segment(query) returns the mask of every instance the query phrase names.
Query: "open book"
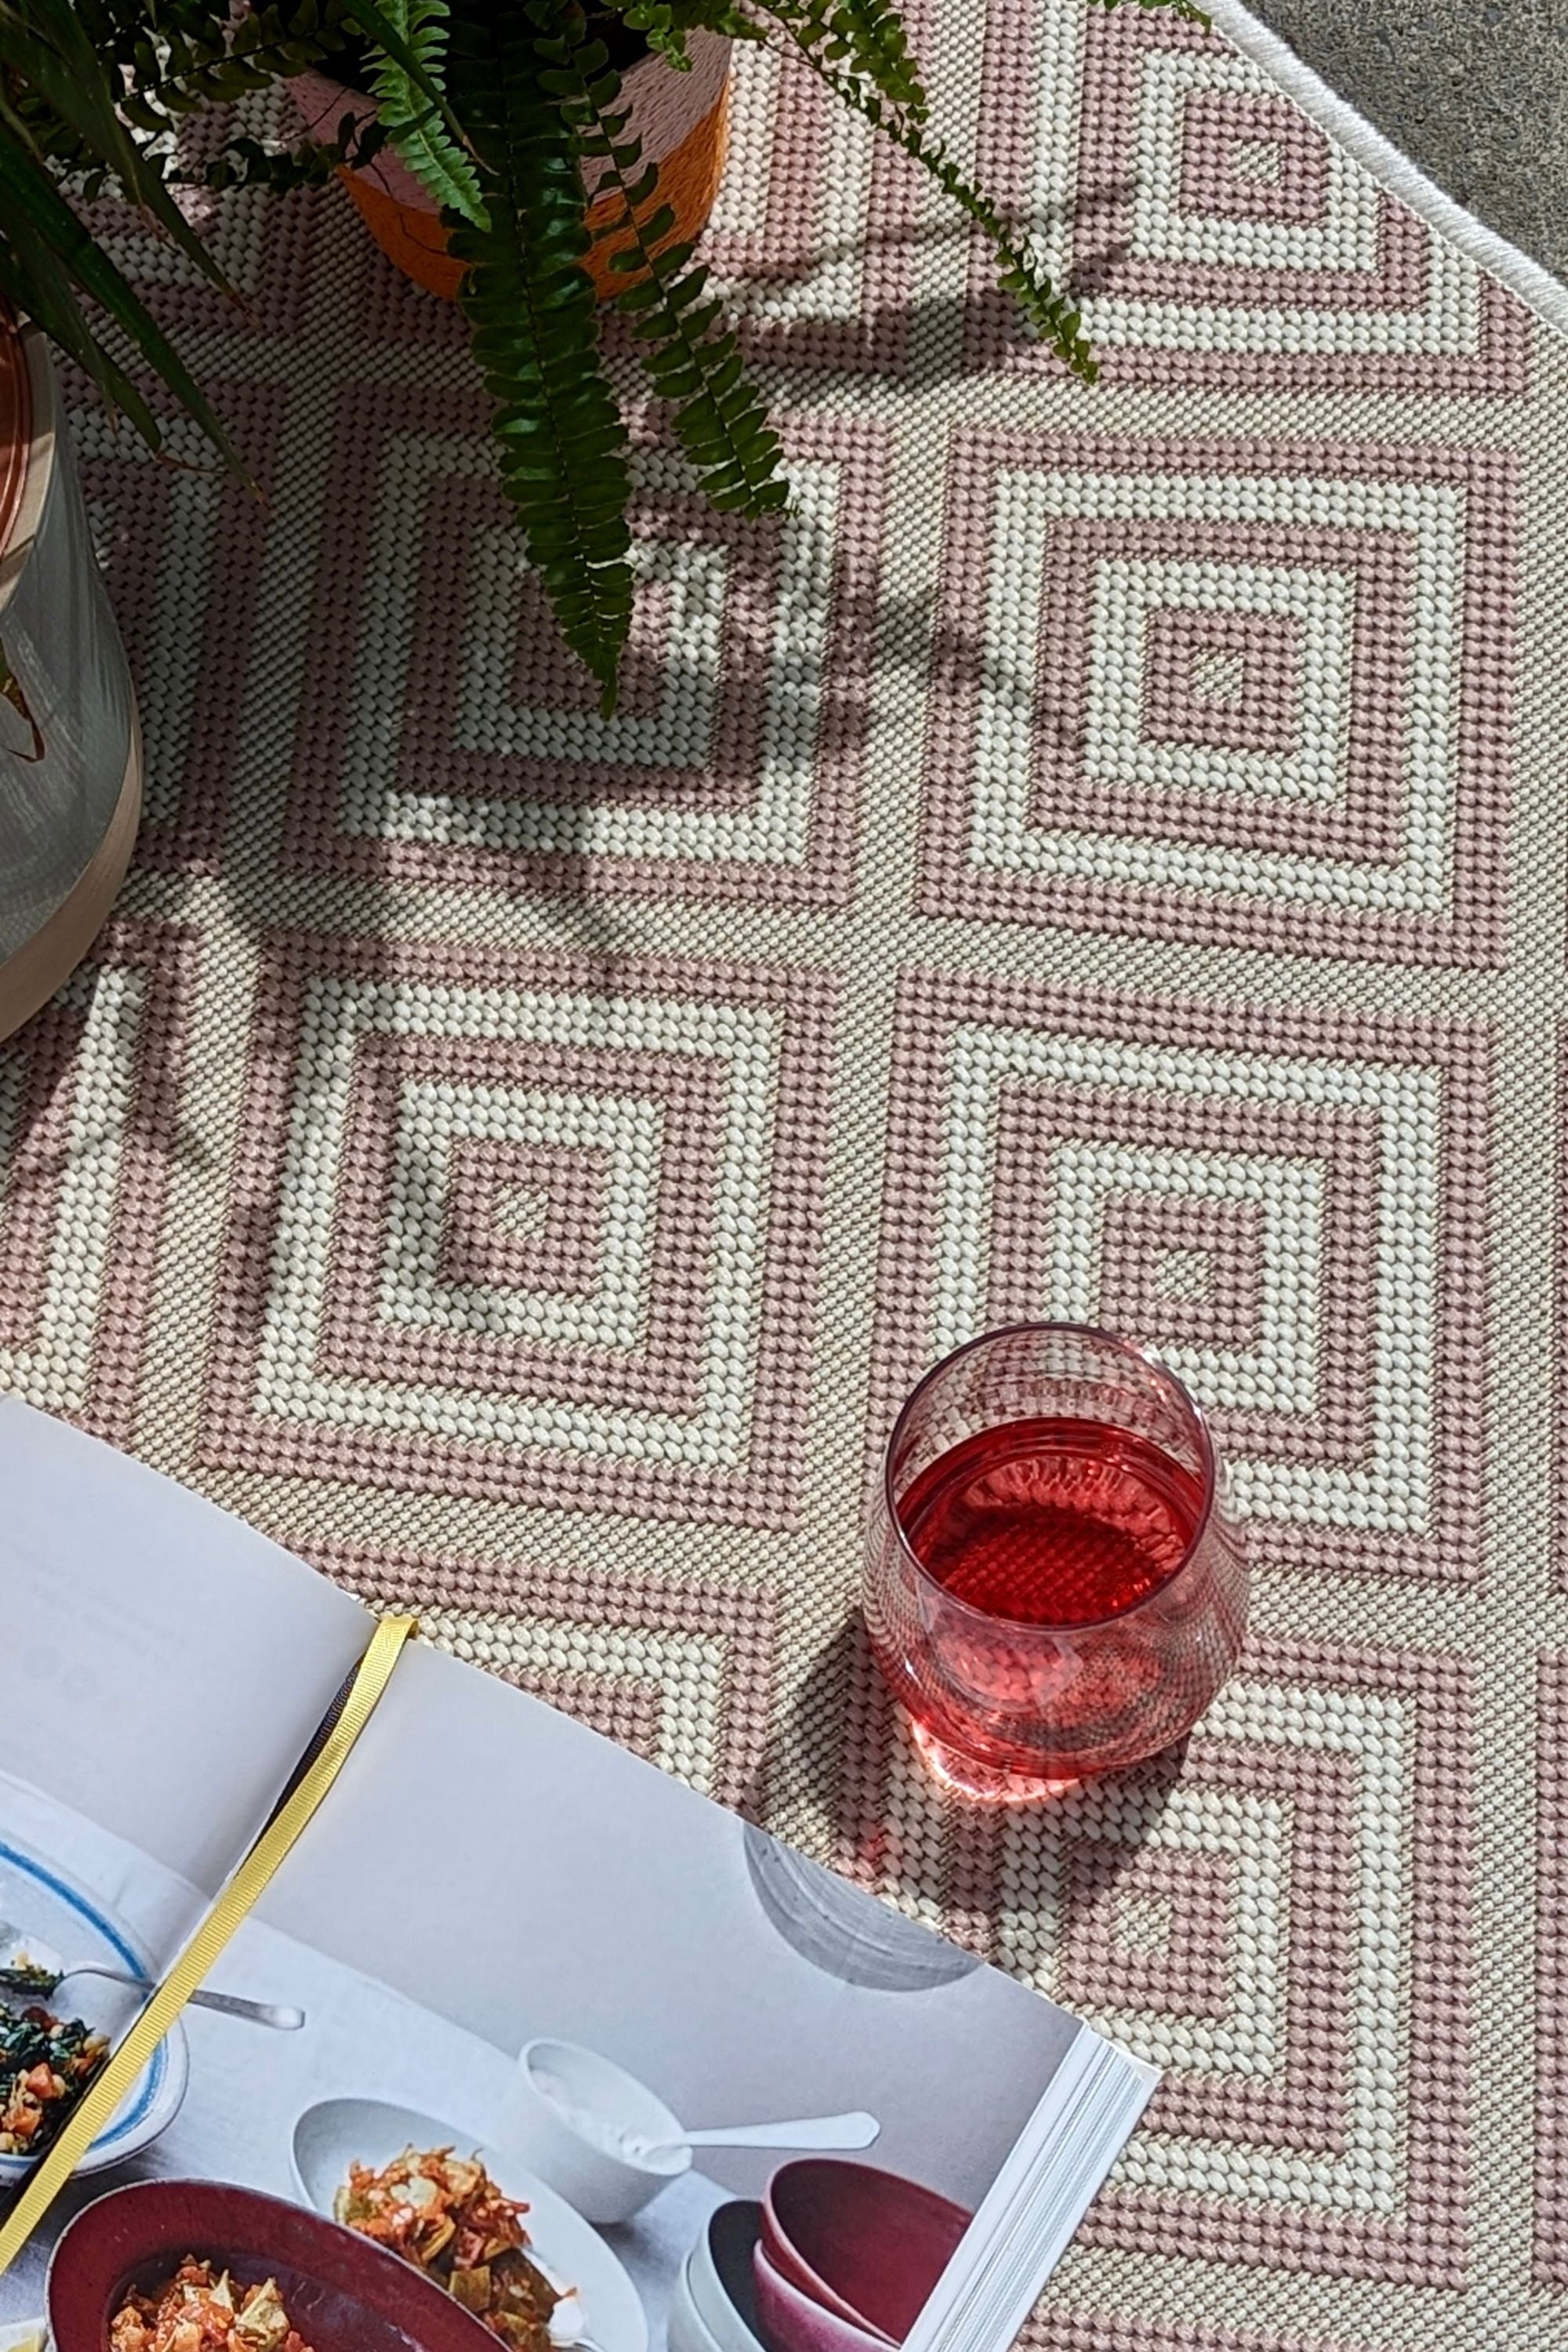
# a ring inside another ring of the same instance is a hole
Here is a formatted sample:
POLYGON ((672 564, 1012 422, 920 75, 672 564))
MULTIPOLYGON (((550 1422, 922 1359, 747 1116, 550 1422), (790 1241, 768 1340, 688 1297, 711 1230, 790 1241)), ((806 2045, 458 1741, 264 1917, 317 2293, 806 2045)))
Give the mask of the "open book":
MULTIPOLYGON (((263 2007, 259 2017, 192 2004, 0 2283, 0 2347, 26 2341, 52 2312, 56 2352, 136 2352, 159 2341, 159 2295, 185 2253, 197 2266, 174 2293, 250 2298, 247 2344, 338 2352, 377 2345, 640 2352, 1005 2352, 1152 2089, 1152 2072, 1050 2004, 562 1714, 430 1645, 411 1643, 330 1794, 203 1990, 263 2007), (172 2201, 130 2183, 238 2184, 227 2200, 186 2187, 163 2280, 135 2231, 172 2201), (82 2271, 116 2245, 126 2308, 86 2323, 82 2271), (390 2332, 342 2317, 367 2273, 369 2300, 401 2287, 390 2332), (703 2128, 778 2124, 774 2146, 692 2145, 703 2128), (79 2214, 106 2194, 119 2198, 117 2232, 79 2214), (292 2336, 258 2294, 276 2280, 292 2336), (311 2282, 341 2257, 334 2303, 311 2282)), ((160 1978, 267 1823, 370 1642, 374 1621, 352 1597, 245 1526, 122 1456, 13 1400, 0 1401, 0 2215, 99 2060, 134 2021, 142 1994, 88 1968, 160 1978)))

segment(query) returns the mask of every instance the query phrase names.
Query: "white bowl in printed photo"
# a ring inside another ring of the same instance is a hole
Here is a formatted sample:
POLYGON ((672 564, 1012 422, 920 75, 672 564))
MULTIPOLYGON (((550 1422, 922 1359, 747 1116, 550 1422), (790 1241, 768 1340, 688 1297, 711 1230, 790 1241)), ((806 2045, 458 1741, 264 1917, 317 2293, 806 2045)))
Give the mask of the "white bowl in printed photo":
POLYGON ((602 2225, 626 2220, 690 2167, 693 2156, 679 2120, 650 2089, 624 2069, 595 2052, 567 2042, 542 2037, 530 2042, 521 2053, 508 2104, 508 2137, 521 2158, 589 2221, 602 2225))
POLYGON ((341 2096, 323 2099, 305 2110, 295 2123, 291 2149, 295 2179, 303 2202, 331 2221, 336 2199, 356 2163, 375 2169, 394 2161, 405 2148, 451 2148, 483 2164, 500 2192, 523 2205, 529 2257, 566 2299, 552 2322, 551 2339, 565 2352, 580 2338, 596 2352, 647 2352, 647 2325, 639 2294, 618 2258, 570 2202, 531 2168, 509 2138, 504 2149, 484 2145, 457 2123, 368 2096, 341 2096))
MULTIPOLYGON (((707 2323, 697 2302, 691 2280, 692 2258, 689 2256, 676 2280, 666 2321, 667 2352, 725 2352, 723 2342, 707 2323)), ((753 2338, 754 2352, 763 2352, 763 2347, 753 2338)))
MULTIPOLYGON (((20 1955, 35 1945, 37 1956, 66 1968, 94 1963, 154 1982, 162 1970, 128 1926, 60 1866, 6 1839, 0 1839, 0 1919, 10 1932, 5 1942, 20 1955)), ((183 2028, 176 2021, 75 2169, 89 2175, 124 2161, 148 2147, 173 2122, 186 2094, 190 2057, 183 2028)), ((58 2000, 69 2013, 115 2042, 135 2016, 142 1997, 136 1991, 84 1975, 63 1987, 58 2000)), ((21 2184, 37 2160, 33 2156, 0 2152, 0 2197, 21 2184)), ((53 1995, 40 1998, 40 2006, 62 2013, 53 1995)))
POLYGON ((672 2300, 668 2321, 668 2352, 765 2352, 755 2297, 753 2258, 761 2231, 762 2207, 753 2200, 733 2200, 712 2213, 682 2267, 672 2300))

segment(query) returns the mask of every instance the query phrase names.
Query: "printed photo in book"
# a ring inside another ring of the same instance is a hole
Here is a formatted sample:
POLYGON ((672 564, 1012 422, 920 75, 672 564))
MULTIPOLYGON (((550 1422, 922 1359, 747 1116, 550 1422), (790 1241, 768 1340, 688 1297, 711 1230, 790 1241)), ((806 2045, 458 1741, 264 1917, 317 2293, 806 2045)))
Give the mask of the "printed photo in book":
MULTIPOLYGON (((1152 2073, 1049 2002, 555 1709, 426 1642, 414 1640, 305 1833, 0 2277, 0 2352, 1005 2352, 1152 2089, 1152 2073)), ((10 1703, 0 1718, 0 2228, 95 2076, 266 1826, 369 1645, 375 1621, 352 1597, 236 1519, 19 1402, 0 1400, 0 1604, 10 1703)))

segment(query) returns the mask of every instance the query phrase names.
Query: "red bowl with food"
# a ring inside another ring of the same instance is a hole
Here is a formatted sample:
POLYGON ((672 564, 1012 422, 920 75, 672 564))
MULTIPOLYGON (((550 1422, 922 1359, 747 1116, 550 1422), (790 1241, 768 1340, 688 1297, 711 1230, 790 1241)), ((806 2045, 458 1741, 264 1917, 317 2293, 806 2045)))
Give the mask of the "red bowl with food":
POLYGON ((148 2352, 158 2341, 157 2328, 143 2318, 142 2342, 130 2321, 113 2326, 135 2296, 153 2305, 188 2256, 207 2266, 213 2283, 227 2272, 237 2301, 271 2280, 293 2336, 280 2338, 276 2352, 497 2352, 496 2339, 481 2324, 408 2264, 349 2230, 290 2202, 240 2187, 206 2181, 159 2180, 121 2187, 88 2206, 71 2221, 57 2243, 48 2272, 47 2299, 53 2352, 148 2352))

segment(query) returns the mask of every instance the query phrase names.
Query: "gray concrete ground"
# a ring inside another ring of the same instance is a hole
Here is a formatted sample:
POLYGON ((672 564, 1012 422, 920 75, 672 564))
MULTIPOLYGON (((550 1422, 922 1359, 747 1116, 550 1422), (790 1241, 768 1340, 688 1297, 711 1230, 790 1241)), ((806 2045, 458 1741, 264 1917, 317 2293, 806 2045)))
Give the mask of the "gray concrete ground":
POLYGON ((1568 0, 1247 0, 1253 11, 1282 36, 1324 80, 1468 209, 1564 280, 1568 280, 1568 0))

